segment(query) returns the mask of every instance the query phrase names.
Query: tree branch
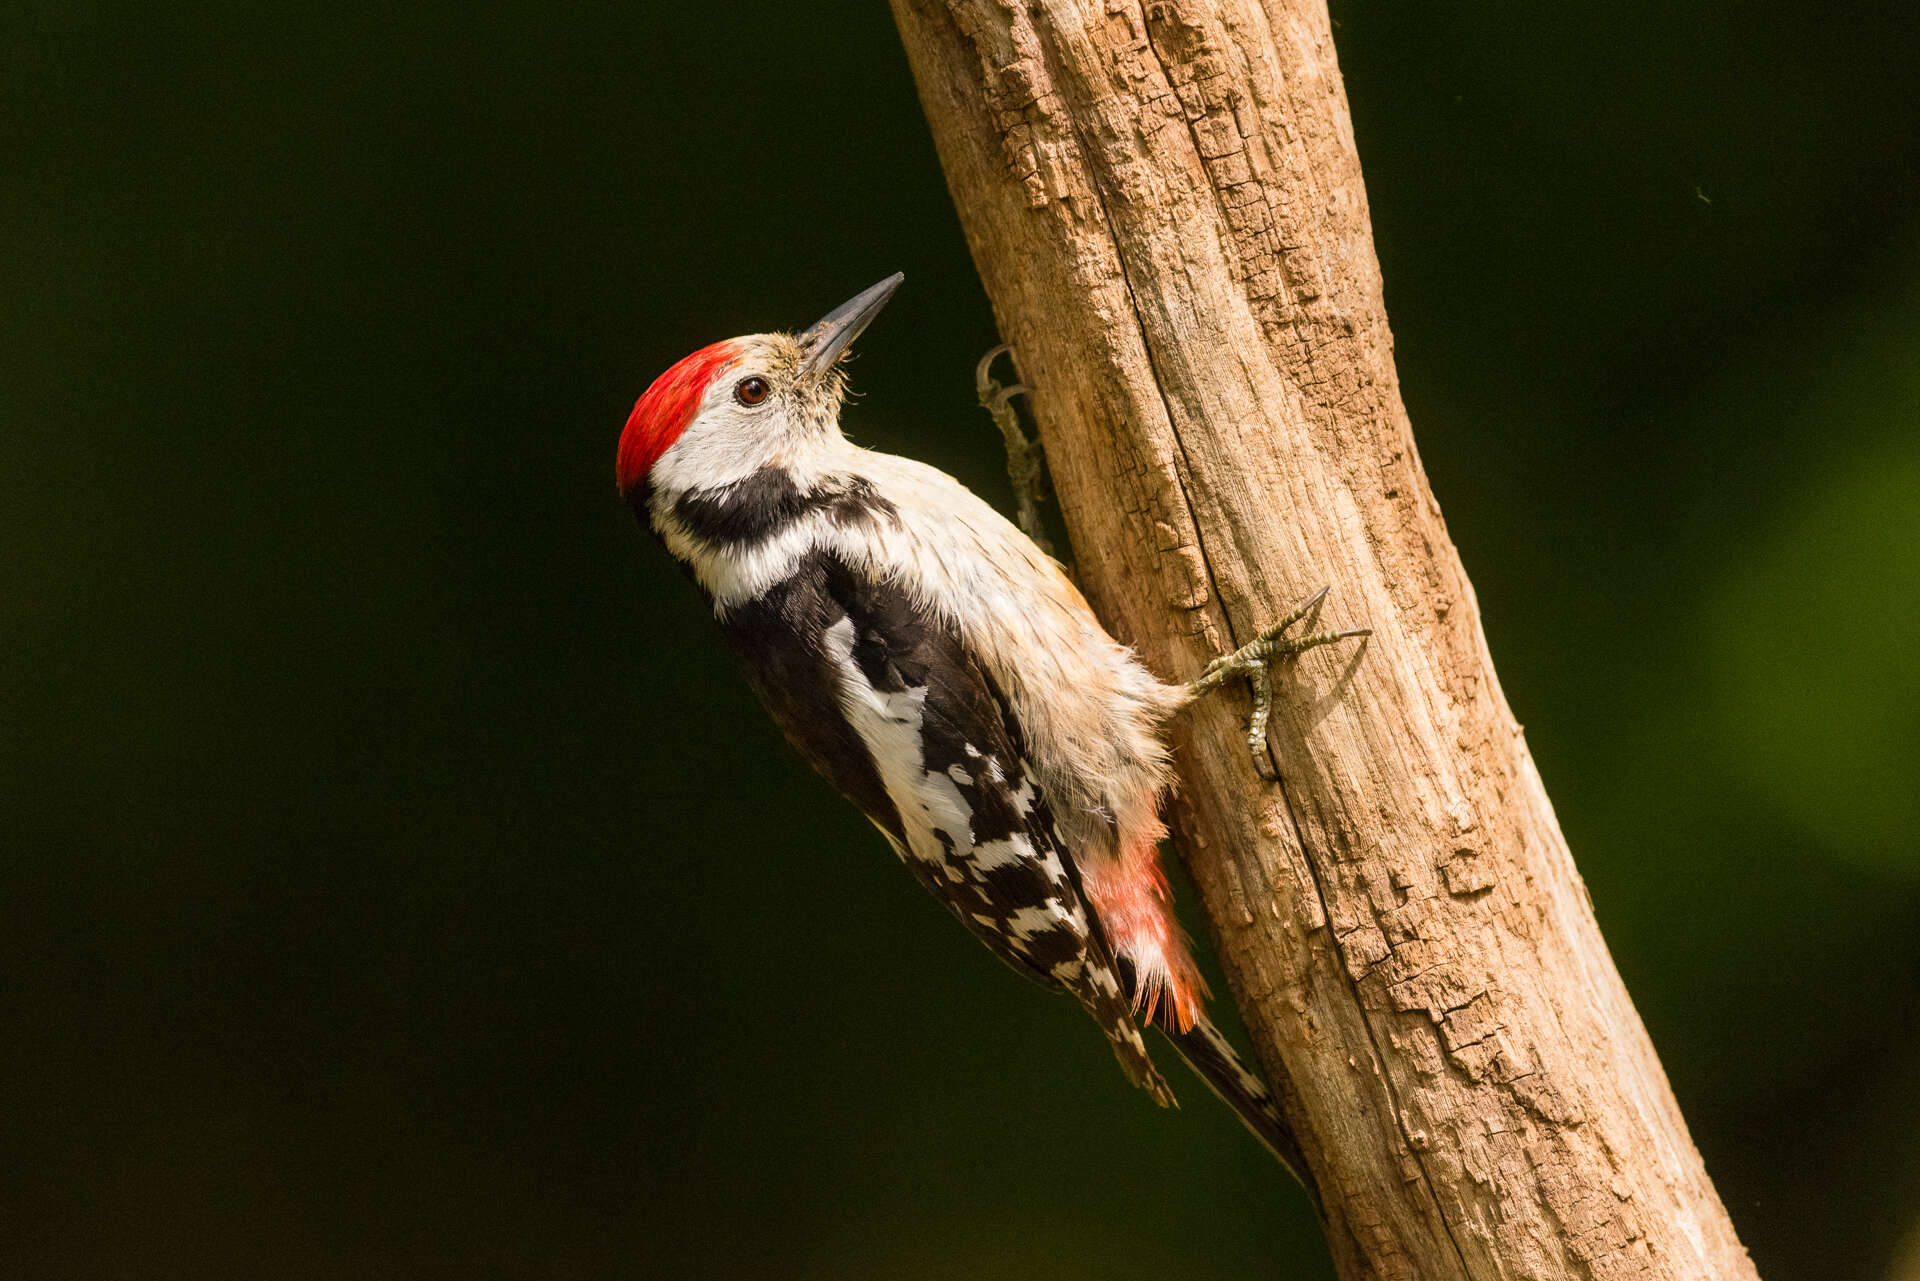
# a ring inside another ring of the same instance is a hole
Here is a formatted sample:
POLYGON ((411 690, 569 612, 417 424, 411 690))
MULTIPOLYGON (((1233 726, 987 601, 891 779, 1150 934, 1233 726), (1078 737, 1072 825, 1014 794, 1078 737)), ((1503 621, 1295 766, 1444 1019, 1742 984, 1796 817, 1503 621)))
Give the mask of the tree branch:
POLYGON ((1427 484, 1400 400, 1358 162, 1323 0, 891 0, 973 254, 1032 397, 1084 585, 1104 620, 1168 680, 1188 679, 1309 591, 1333 583, 1320 625, 1374 627, 1366 649, 1322 649, 1280 675, 1269 745, 1282 783, 1263 782, 1244 750, 1242 695, 1203 701, 1179 728, 1176 749, 1184 792, 1172 818, 1239 1005, 1308 1158, 1341 1275, 1353 1278, 1749 1278, 1755 1275, 1693 1147, 1655 1054, 1609 957, 1543 788, 1495 678, 1469 587, 1427 484))

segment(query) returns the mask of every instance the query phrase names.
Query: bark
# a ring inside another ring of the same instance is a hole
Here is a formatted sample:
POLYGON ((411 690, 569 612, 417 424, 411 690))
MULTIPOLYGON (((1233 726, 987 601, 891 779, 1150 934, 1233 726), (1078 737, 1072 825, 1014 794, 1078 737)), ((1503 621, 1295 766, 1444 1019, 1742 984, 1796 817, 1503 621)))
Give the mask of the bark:
POLYGON ((1654 1051, 1608 954, 1548 799, 1494 675, 1470 588, 1426 481, 1398 392, 1362 180, 1323 0, 891 0, 976 263, 1032 398, 1083 583, 1105 622, 1167 679, 1187 679, 1317 586, 1334 584, 1318 626, 1372 626, 1367 645, 1320 650, 1279 674, 1269 748, 1283 782, 1262 782, 1243 744, 1244 692, 1207 700, 1175 733, 1183 792, 1171 818, 1241 1011, 1307 1156, 1336 1262, 1344 1278, 1750 1278, 1755 1274, 1693 1146, 1654 1051))

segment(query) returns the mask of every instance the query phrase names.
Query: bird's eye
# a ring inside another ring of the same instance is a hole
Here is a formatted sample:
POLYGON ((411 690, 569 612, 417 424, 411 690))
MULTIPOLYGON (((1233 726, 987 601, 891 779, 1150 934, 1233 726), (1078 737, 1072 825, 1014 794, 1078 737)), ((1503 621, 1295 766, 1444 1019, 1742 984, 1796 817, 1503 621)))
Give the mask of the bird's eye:
POLYGON ((737 383, 734 394, 737 401, 744 406, 758 405, 766 399, 770 390, 766 380, 757 376, 750 376, 737 383))

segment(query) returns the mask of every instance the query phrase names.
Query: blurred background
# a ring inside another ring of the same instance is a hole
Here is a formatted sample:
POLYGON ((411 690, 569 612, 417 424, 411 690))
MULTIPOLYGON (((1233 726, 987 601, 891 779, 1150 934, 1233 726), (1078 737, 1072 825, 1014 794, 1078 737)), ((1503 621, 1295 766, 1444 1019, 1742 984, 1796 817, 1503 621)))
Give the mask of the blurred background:
MULTIPOLYGON (((1301 1196, 1190 1078, 1185 1110, 1162 1115, 1125 1084, 1085 1022, 970 943, 771 729, 688 587, 613 495, 613 445, 635 395, 674 358, 731 333, 799 325, 896 268, 910 281, 863 345, 849 427, 862 442, 928 459, 1005 504, 997 437, 971 400, 970 365, 996 336, 882 4, 111 5, 69 1, 0 14, 0 1084, 0 1273, 14 1277, 1325 1278, 1331 1271, 1301 1196)), ((1893 1279, 1920 1226, 1920 19, 1909 2, 1582 5, 1334 4, 1408 403, 1433 484, 1478 590, 1490 642, 1616 954, 1733 1218, 1767 1278, 1893 1279)))

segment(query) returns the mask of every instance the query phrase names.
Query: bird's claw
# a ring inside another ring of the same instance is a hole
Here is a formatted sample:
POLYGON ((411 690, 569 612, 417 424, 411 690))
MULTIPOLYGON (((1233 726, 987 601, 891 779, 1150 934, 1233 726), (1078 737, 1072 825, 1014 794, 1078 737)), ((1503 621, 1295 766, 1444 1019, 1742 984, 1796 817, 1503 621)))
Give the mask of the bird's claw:
POLYGON ((1253 640, 1232 653, 1213 659, 1187 690, 1193 699, 1212 691, 1235 675, 1247 676, 1253 703, 1248 725, 1248 744, 1256 772, 1267 782, 1279 781, 1266 752, 1266 734, 1272 706, 1271 664, 1282 659, 1293 658, 1314 648, 1346 639, 1371 636, 1371 628, 1320 631, 1290 638, 1284 634, 1294 625, 1314 612, 1331 590, 1327 585, 1297 603, 1281 620, 1262 630, 1253 640))
POLYGON ((1045 490, 1042 467, 1043 451, 1038 441, 1026 434, 1011 403, 1015 396, 1028 394, 1030 390, 1023 382, 1004 386, 992 377, 991 367, 1000 356, 1012 353, 1010 345, 1002 344, 988 351, 977 363, 975 373, 976 391, 981 405, 989 413, 1002 435, 1007 455, 1008 474, 1014 490, 1017 522, 1024 533, 1049 557, 1054 554, 1039 513, 1039 505, 1045 490))
POLYGON ((992 408, 991 399, 1001 386, 992 376, 991 367, 1000 356, 1011 353, 1011 345, 1003 343, 992 348, 985 353, 976 364, 975 377, 976 389, 983 406, 992 408))

